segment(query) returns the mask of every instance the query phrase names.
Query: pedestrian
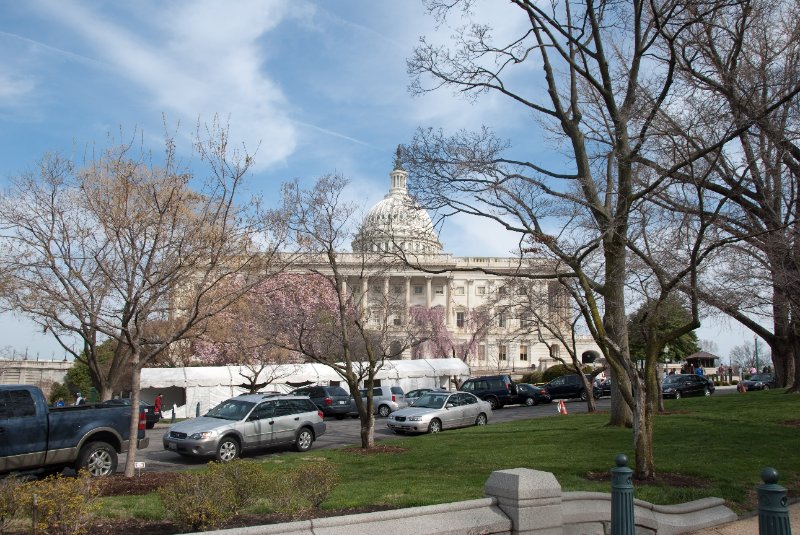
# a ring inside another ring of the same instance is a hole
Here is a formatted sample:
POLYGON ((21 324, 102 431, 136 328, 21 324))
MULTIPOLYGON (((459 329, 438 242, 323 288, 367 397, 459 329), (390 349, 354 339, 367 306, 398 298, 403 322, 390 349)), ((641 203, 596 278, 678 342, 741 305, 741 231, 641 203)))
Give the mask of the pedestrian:
POLYGON ((161 419, 162 417, 162 394, 159 392, 156 397, 154 403, 154 411, 158 418, 161 419))
POLYGON ((57 407, 64 407, 65 405, 63 398, 59 397, 56 402, 55 405, 57 407))
POLYGON ((703 365, 698 365, 697 369, 696 370, 696 375, 701 376, 705 375, 704 374, 704 370, 702 366, 703 365))
POLYGON ((85 404, 85 399, 82 395, 81 392, 77 392, 76 395, 75 406, 77 406, 85 404))
POLYGON ((746 386, 743 381, 740 381, 737 385, 737 391, 740 393, 745 393, 748 391, 747 390, 746 386))

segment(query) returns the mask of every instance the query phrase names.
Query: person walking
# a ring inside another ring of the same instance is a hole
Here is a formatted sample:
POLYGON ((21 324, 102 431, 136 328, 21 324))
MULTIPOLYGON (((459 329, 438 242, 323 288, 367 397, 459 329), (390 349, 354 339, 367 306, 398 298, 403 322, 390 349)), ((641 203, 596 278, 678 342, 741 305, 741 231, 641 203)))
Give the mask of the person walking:
POLYGON ((83 397, 81 392, 77 392, 76 395, 76 399, 74 405, 77 406, 85 404, 85 398, 83 397))
POLYGON ((155 413, 158 417, 160 420, 162 417, 162 394, 159 392, 156 397, 154 403, 154 411, 155 413))

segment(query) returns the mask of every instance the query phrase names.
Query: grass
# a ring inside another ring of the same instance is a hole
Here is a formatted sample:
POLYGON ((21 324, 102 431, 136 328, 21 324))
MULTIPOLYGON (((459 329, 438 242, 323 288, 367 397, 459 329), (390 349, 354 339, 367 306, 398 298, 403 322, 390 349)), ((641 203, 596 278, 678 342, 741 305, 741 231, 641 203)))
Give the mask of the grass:
MULTIPOLYGON (((483 497, 483 486, 492 470, 525 467, 554 473, 564 490, 610 491, 610 482, 587 479, 589 473, 608 473, 618 452, 627 454, 633 465, 633 439, 631 430, 607 427, 608 414, 572 414, 448 431, 442 433, 380 442, 405 448, 401 453, 361 454, 345 450, 317 450, 301 455, 280 455, 263 461, 264 470, 279 471, 314 458, 327 458, 338 466, 342 482, 322 507, 326 509, 391 506, 396 508, 450 502, 483 497)), ((766 465, 778 469, 781 483, 794 495, 800 494, 800 397, 771 391, 666 401, 667 414, 657 416, 655 427, 655 454, 657 473, 695 477, 698 485, 670 486, 670 477, 647 485, 635 483, 635 497, 655 503, 674 504, 710 496, 723 497, 736 512, 755 509, 755 488, 760 482, 760 472, 766 465)), ((158 518, 164 511, 155 494, 139 497, 103 498, 103 514, 116 517, 158 518)))

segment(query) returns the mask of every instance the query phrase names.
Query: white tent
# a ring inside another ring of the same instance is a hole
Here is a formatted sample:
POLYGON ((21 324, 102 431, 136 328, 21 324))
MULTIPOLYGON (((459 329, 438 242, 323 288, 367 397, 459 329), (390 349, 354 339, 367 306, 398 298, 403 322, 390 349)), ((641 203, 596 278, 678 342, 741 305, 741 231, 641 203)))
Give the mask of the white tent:
MULTIPOLYGON (((247 368, 239 366, 217 366, 213 367, 143 368, 141 375, 142 400, 153 400, 159 391, 163 396, 163 411, 165 418, 171 418, 174 410, 175 418, 185 418, 204 413, 224 400, 247 391, 240 385, 249 382, 247 378, 252 374, 247 368)), ((446 359, 429 359, 386 361, 375 376, 382 386, 399 386, 406 391, 418 388, 448 388, 450 377, 457 376, 462 380, 469 376, 469 368, 461 359, 450 358, 446 359)), ((273 379, 265 389, 286 392, 301 384, 337 384, 348 390, 347 385, 331 367, 316 363, 274 366, 262 371, 257 382, 262 383, 273 379)))

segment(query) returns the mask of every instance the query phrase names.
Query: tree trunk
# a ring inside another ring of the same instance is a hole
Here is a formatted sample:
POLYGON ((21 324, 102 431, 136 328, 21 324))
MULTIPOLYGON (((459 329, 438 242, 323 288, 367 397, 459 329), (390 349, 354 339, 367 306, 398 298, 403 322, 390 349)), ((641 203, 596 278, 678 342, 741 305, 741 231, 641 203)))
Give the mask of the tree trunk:
POLYGON ((635 371, 634 373, 637 377, 632 380, 632 391, 635 401, 636 409, 633 413, 633 424, 635 459, 634 478, 645 480, 651 480, 655 478, 655 464, 653 452, 653 404, 647 397, 655 398, 652 394, 648 396, 647 389, 647 382, 642 380, 635 371))
POLYGON ((129 447, 126 460, 124 473, 126 477, 133 477, 135 474, 135 466, 136 456, 138 449, 138 440, 139 417, 140 383, 141 369, 139 364, 140 358, 138 348, 132 351, 131 363, 133 368, 131 383, 131 391, 132 395, 131 402, 131 419, 129 431, 129 447))

